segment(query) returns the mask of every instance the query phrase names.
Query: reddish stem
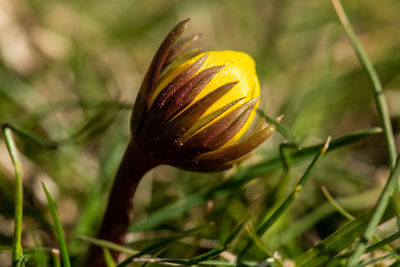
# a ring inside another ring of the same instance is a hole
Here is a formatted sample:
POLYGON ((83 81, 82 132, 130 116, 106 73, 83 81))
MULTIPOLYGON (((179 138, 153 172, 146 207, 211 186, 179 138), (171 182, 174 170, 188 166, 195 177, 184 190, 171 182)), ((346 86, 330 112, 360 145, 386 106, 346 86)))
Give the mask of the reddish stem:
MULTIPOLYGON (((138 143, 131 141, 126 150, 117 172, 109 198, 107 208, 97 238, 123 245, 128 228, 129 224, 133 218, 133 198, 138 184, 146 172, 158 165, 157 161, 149 153, 145 153, 138 143)), ((100 267, 106 267, 102 248, 91 244, 89 249, 89 253, 84 266, 89 267, 93 266, 100 267)), ((110 251, 114 260, 117 260, 119 253, 118 251, 110 251)))

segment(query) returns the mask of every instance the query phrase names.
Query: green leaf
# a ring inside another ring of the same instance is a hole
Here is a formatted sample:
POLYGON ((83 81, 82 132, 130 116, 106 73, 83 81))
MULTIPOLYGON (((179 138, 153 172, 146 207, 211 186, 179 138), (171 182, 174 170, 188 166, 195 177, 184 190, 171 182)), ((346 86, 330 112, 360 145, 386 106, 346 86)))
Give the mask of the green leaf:
POLYGON ((103 251, 105 262, 107 266, 108 267, 115 267, 116 265, 116 263, 115 263, 109 250, 109 249, 103 247, 103 251))
POLYGON ((139 252, 138 251, 130 249, 130 248, 124 246, 105 240, 94 238, 86 236, 81 235, 77 238, 88 242, 90 242, 89 243, 97 245, 97 246, 117 251, 128 254, 136 254, 139 252))
MULTIPOLYGON (((352 243, 361 235, 366 228, 368 224, 370 218, 372 214, 372 209, 364 214, 358 217, 345 225, 315 246, 302 255, 296 260, 297 266, 321 266, 330 259, 338 254, 352 243)), ((393 207, 389 206, 384 216, 383 221, 385 221, 391 218, 395 215, 395 211, 393 207)))
POLYGON ((67 248, 67 247, 61 222, 58 213, 56 205, 48 191, 44 183, 42 181, 42 186, 47 198, 48 204, 53 221, 57 239, 59 245, 63 266, 67 267, 71 267, 67 248))
MULTIPOLYGON (((282 168, 282 162, 280 156, 278 156, 272 159, 259 161, 261 162, 248 168, 238 172, 225 182, 209 189, 201 191, 153 213, 145 220, 137 222, 130 226, 130 231, 143 231, 155 228, 165 222, 181 215, 191 208, 201 204, 214 197, 221 197, 225 195, 234 188, 237 188, 254 179, 257 177, 262 176, 278 169, 282 168)), ((356 132, 334 139, 330 144, 330 146, 327 152, 329 152, 358 141, 370 136, 380 134, 383 130, 378 127, 356 132)), ((290 156, 292 166, 313 157, 323 147, 324 143, 322 143, 317 145, 304 148, 296 152, 292 152, 290 156)))

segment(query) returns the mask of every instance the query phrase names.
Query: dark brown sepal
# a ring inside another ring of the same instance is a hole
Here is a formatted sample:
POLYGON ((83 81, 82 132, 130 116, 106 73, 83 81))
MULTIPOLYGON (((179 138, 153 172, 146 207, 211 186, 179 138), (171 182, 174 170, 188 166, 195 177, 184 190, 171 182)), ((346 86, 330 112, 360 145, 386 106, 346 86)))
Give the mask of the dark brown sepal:
POLYGON ((242 161, 252 156, 252 153, 247 154, 232 161, 231 161, 221 164, 210 163, 206 166, 200 166, 193 163, 193 165, 187 166, 189 165, 181 166, 176 166, 178 167, 185 170, 189 171, 202 172, 215 172, 227 170, 231 168, 242 161))
MULTIPOLYGON (((208 55, 204 55, 183 71, 179 74, 159 93, 151 106, 147 116, 147 119, 144 126, 144 132, 153 132, 162 126, 162 123, 166 121, 169 117, 169 115, 165 113, 165 107, 169 102, 172 96, 178 92, 204 64, 208 55)), ((188 85, 190 87, 190 81, 188 85)))
POLYGON ((148 110, 151 96, 155 87, 158 77, 166 59, 172 48, 177 40, 183 32, 187 25, 189 19, 186 19, 174 27, 169 33, 161 44, 153 59, 147 72, 142 82, 134 107, 131 119, 131 130, 134 136, 135 135, 140 132, 142 126, 146 118, 146 114, 148 110))
POLYGON ((157 96, 152 105, 153 106, 159 110, 160 109, 164 106, 168 99, 186 83, 204 64, 208 56, 208 54, 205 55, 198 59, 191 65, 175 77, 157 96))
POLYGON ((177 139, 181 136, 196 123, 199 119, 207 110, 211 106, 219 99, 232 89, 237 82, 231 82, 233 83, 228 83, 220 87, 202 98, 190 107, 184 111, 170 122, 162 129, 161 135, 177 139))
POLYGON ((164 119, 160 119, 160 123, 162 124, 171 118, 190 104, 195 98, 202 90, 223 67, 224 66, 216 66, 205 70, 201 72, 195 76, 169 98, 167 102, 164 106, 159 113, 163 115, 164 119))
MULTIPOLYGON (((231 161, 234 161, 239 158, 244 156, 250 152, 255 148, 265 141, 266 139, 272 135, 275 130, 275 126, 271 124, 260 130, 256 132, 253 132, 245 139, 236 144, 221 148, 217 150, 201 154, 191 159, 186 162, 180 162, 180 168, 186 169, 188 167, 196 165, 196 168, 206 168, 213 165, 224 165, 231 161)), ((276 120, 280 121, 281 117, 276 120)))
POLYGON ((184 140, 205 126, 228 110, 236 104, 244 99, 245 99, 245 97, 241 97, 241 98, 235 100, 221 108, 205 117, 196 122, 190 129, 183 134, 179 140, 182 142, 184 140))
POLYGON ((225 144, 237 134, 246 122, 250 114, 258 99, 259 98, 255 98, 241 105, 237 108, 231 112, 199 132, 188 138, 182 141, 181 146, 182 148, 191 150, 195 150, 199 152, 204 152, 213 150, 217 149, 225 144))

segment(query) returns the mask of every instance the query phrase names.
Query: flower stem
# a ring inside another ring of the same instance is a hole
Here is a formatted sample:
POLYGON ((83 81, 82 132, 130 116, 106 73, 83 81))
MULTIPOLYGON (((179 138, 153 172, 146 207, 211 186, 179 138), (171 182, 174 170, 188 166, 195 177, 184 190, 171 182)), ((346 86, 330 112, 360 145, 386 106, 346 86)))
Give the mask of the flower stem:
MULTIPOLYGON (((147 171, 158 165, 157 161, 150 153, 145 153, 138 142, 132 140, 126 150, 116 175, 108 201, 108 205, 97 237, 100 239, 109 241, 118 244, 124 244, 124 240, 128 229, 129 224, 133 218, 132 210, 133 208, 133 198, 137 187, 141 179, 147 171)), ((89 254, 84 266, 91 266, 104 267, 106 266, 102 249, 92 244, 89 250, 89 254)), ((110 251, 114 260, 117 260, 119 253, 118 251, 110 251)))

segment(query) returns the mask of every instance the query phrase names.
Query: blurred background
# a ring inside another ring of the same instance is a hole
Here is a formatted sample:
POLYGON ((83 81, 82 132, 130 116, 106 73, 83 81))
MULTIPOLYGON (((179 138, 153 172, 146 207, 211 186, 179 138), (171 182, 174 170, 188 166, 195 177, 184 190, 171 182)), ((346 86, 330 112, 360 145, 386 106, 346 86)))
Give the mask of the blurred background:
MULTIPOLYGON (((28 248, 57 247, 47 204, 39 182, 44 181, 57 204, 66 234, 73 263, 78 265, 88 245, 79 235, 93 236, 101 218, 111 183, 129 138, 128 123, 131 109, 143 76, 158 46, 168 31, 182 19, 192 18, 184 36, 188 37, 198 32, 203 33, 198 44, 206 50, 237 50, 249 53, 255 59, 262 90, 261 109, 272 118, 285 113, 283 123, 300 141, 302 146, 320 144, 330 135, 334 138, 379 125, 370 82, 362 69, 329 1, 260 0, 244 1, 235 0, 201 1, 190 0, 50 1, 0 0, 0 123, 9 122, 48 140, 69 140, 65 145, 53 150, 44 149, 25 138, 16 137, 24 172, 24 208, 23 245, 28 248)), ((282 169, 263 173, 239 186, 220 191, 214 189, 237 172, 279 155, 279 144, 286 140, 277 133, 256 151, 256 155, 236 168, 222 173, 209 174, 189 173, 166 166, 159 167, 147 174, 141 183, 135 198, 136 219, 128 239, 130 248, 140 250, 161 238, 175 235, 194 228, 201 229, 161 251, 157 256, 189 258, 215 247, 224 240, 241 218, 247 216, 250 222, 258 223, 280 199, 288 193, 307 167, 309 160, 293 166, 281 195, 273 193, 282 176, 282 169), (196 193, 204 191, 213 193, 194 200, 196 193), (188 208, 181 208, 175 203, 186 203, 188 208)), ((378 135, 330 153, 321 162, 308 183, 291 207, 261 240, 269 250, 279 252, 286 260, 294 259, 344 224, 346 220, 327 201, 321 191, 322 185, 355 216, 373 206, 389 171, 383 135, 378 135)), ((396 0, 342 1, 360 40, 376 68, 384 87, 398 144, 400 140, 400 2, 396 0)), ((3 140, 0 140, 0 260, 0 266, 10 265, 13 226, 13 168, 3 140)), ((234 257, 249 237, 244 232, 221 258, 234 257)), ((39 251, 33 266, 46 266, 48 254, 39 251)), ((249 251, 249 258, 261 260, 267 257, 255 247, 249 251)), ((393 221, 380 228, 383 236, 394 232, 393 221)))

